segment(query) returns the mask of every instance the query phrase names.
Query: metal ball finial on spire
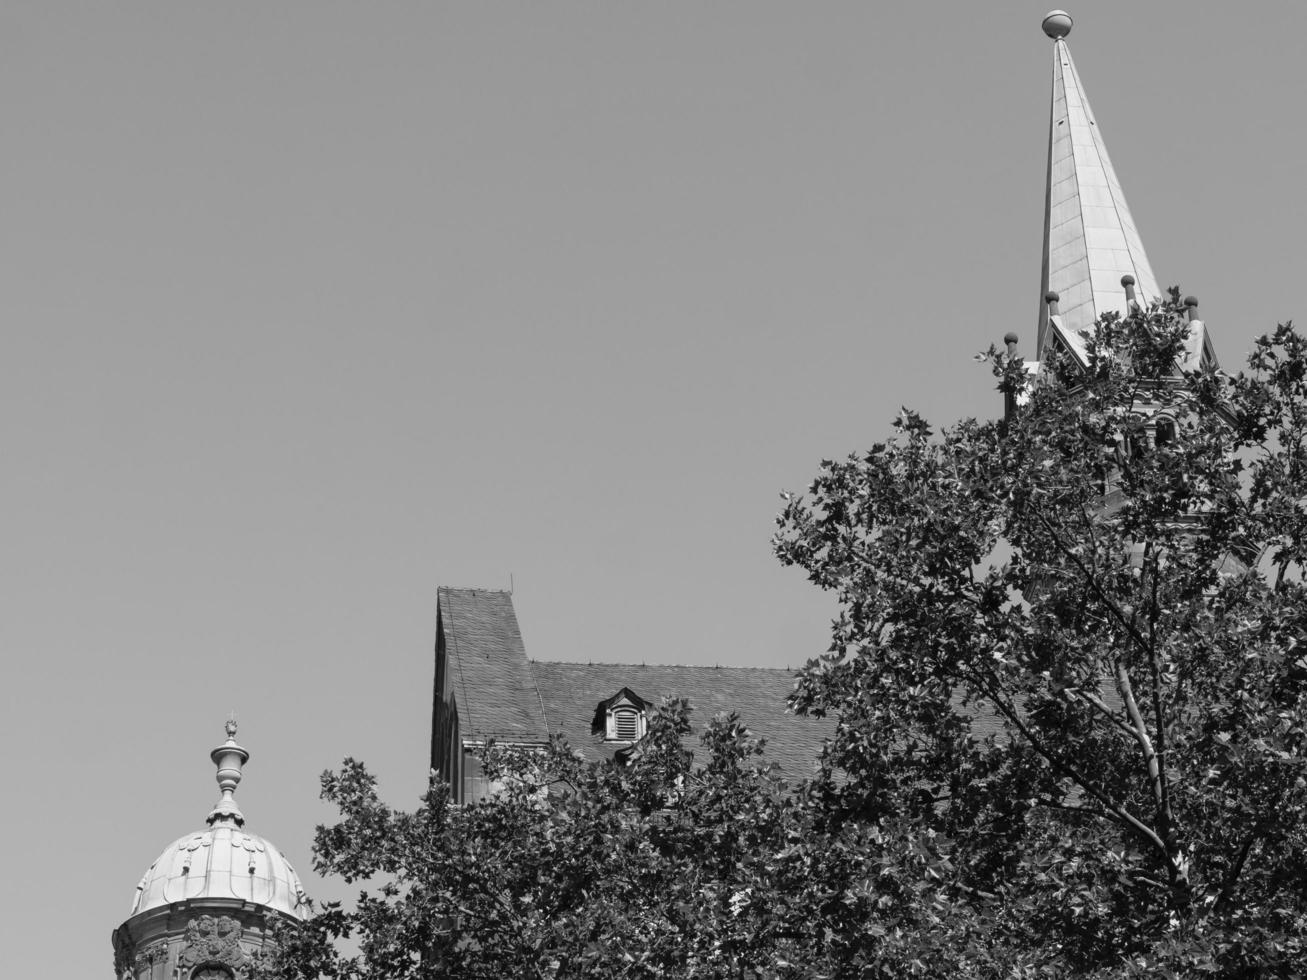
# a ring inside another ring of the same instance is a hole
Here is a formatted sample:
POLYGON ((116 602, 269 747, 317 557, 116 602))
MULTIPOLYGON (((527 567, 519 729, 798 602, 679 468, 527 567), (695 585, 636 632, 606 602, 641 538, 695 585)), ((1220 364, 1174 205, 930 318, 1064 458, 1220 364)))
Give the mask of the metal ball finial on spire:
POLYGON ((224 725, 227 737, 224 744, 212 750, 210 757, 217 768, 216 779, 222 796, 206 820, 211 826, 220 823, 231 823, 242 827, 245 818, 234 801, 234 793, 242 778, 242 768, 250 756, 249 752, 235 742, 237 728, 234 713, 224 725))
POLYGON ((1065 10, 1056 9, 1048 13, 1042 21, 1042 29, 1047 36, 1055 40, 1065 38, 1070 32, 1073 25, 1072 17, 1065 10))

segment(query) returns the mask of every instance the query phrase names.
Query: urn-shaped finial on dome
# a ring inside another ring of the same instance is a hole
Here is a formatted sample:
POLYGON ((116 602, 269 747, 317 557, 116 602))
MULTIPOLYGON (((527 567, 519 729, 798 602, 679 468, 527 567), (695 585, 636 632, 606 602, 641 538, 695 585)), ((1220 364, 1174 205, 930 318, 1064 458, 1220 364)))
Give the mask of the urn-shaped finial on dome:
POLYGON ((235 742, 237 727, 234 715, 225 723, 226 741, 209 754, 217 769, 216 777, 222 796, 207 818, 207 824, 230 823, 240 827, 244 824, 244 817, 234 800, 234 792, 242 777, 242 768, 249 758, 249 752, 235 742))

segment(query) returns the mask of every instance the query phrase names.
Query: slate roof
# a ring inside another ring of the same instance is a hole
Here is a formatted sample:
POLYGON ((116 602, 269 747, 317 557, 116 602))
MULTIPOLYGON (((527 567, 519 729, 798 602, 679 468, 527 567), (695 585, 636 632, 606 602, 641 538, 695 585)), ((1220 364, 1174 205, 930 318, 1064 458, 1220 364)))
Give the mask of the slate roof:
POLYGON ((795 715, 787 711, 786 700, 794 685, 795 675, 789 670, 764 668, 561 663, 533 661, 530 665, 550 731, 565 735, 570 745, 594 760, 610 757, 623 743, 605 743, 602 734, 592 734, 591 727, 597 705, 625 687, 655 706, 665 697, 683 697, 691 705, 693 734, 687 741, 687 748, 703 753, 698 737, 704 723, 718 713, 735 712, 754 735, 766 738, 765 759, 780 766, 784 775, 793 780, 810 775, 823 740, 834 729, 830 721, 795 715))
MULTIPOLYGON (((795 683, 795 674, 787 669, 528 661, 509 592, 441 587, 438 592, 438 633, 445 646, 451 686, 458 705, 461 739, 466 743, 494 738, 500 741, 544 744, 551 734, 561 734, 590 760, 610 758, 627 743, 607 742, 591 728, 599 704, 626 688, 651 705, 659 705, 664 697, 686 699, 691 707, 692 734, 685 740, 687 748, 702 754, 699 738, 703 725, 716 714, 735 711, 753 734, 766 740, 764 759, 780 766, 785 777, 795 780, 810 776, 824 739, 833 733, 834 721, 791 714, 785 702, 795 683)), ((994 734, 1003 737, 1001 719, 974 704, 964 709, 959 702, 954 706, 972 717, 972 732, 978 737, 994 734)), ((1114 691, 1103 691, 1110 707, 1119 707, 1114 691)))
POLYGON ((462 739, 483 740, 492 736, 503 741, 545 742, 549 733, 509 593, 494 590, 439 587, 438 594, 438 632, 444 639, 452 685, 458 706, 462 739))

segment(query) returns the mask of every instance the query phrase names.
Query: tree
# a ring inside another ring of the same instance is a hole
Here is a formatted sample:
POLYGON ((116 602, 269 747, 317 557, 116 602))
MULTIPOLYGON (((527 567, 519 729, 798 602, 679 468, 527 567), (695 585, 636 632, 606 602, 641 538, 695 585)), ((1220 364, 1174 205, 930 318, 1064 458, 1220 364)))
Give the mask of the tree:
POLYGON ((827 822, 804 794, 783 782, 760 757, 762 745, 731 714, 712 719, 701 737, 702 764, 684 746, 689 714, 684 701, 660 707, 639 750, 627 764, 585 762, 558 739, 543 751, 493 748, 485 756, 486 772, 503 788, 489 799, 461 806, 450 805, 447 787, 435 780, 418 810, 409 814, 384 805, 366 768, 352 760, 322 778, 323 796, 341 810, 341 822, 318 830, 313 850, 318 872, 372 885, 348 910, 330 903, 301 928, 281 928, 257 975, 282 980, 418 980, 422 978, 718 978, 722 980, 940 975, 962 962, 954 944, 961 936, 975 961, 988 961, 976 915, 954 905, 939 887, 942 861, 927 836, 895 833, 866 822, 827 822))
POLYGON ((1028 403, 1007 423, 964 421, 935 436, 923 418, 904 410, 892 438, 863 456, 825 464, 806 499, 790 498, 781 517, 776 552, 840 598, 831 651, 804 669, 797 706, 838 718, 819 782, 831 819, 905 822, 934 834, 952 869, 952 886, 993 915, 994 936, 1023 968, 1052 975, 1099 970, 1111 975, 1299 975, 1307 956, 1307 752, 1307 594, 1301 576, 1307 545, 1307 344, 1289 325, 1258 341, 1247 373, 1179 372, 1187 328, 1174 290, 1171 303, 1123 319, 1108 314, 1087 337, 1087 368, 1061 354, 1033 385, 1019 357, 988 351, 1000 388, 1028 403))
POLYGON ((314 850, 317 868, 350 881, 382 881, 349 912, 329 906, 304 930, 287 934, 267 973, 284 977, 484 977, 753 976, 737 971, 749 909, 750 857, 764 840, 775 846, 792 799, 757 757, 758 747, 734 718, 720 718, 704 733, 710 760, 697 770, 681 741, 688 730, 688 707, 676 701, 664 706, 650 722, 650 732, 628 765, 586 763, 558 738, 543 752, 493 747, 484 758, 487 775, 502 787, 492 798, 463 806, 450 805, 447 787, 435 780, 417 812, 408 814, 384 806, 365 767, 348 759, 340 772, 323 774, 323 796, 341 809, 342 822, 318 829, 314 850), (356 937, 360 953, 350 958, 335 951, 334 939, 356 937), (729 961, 732 973, 713 972, 729 961))
POLYGON ((484 766, 502 788, 492 799, 459 807, 437 781, 414 814, 384 806, 367 771, 353 760, 323 778, 323 795, 341 810, 341 823, 317 830, 317 870, 373 886, 349 909, 329 905, 269 957, 264 972, 281 980, 463 977, 816 978, 1142 976, 1300 976, 1307 957, 1307 587, 1307 343, 1288 325, 1259 340, 1243 374, 1178 371, 1187 328, 1174 293, 1171 303, 1123 319, 1106 316, 1087 337, 1087 366, 1055 355, 1034 382, 1020 359, 991 349, 982 357, 1022 409, 1004 422, 963 421, 939 432, 905 409, 893 438, 843 462, 827 462, 805 497, 786 497, 775 552, 840 599, 830 650, 801 671, 793 707, 835 720, 815 778, 789 786, 764 764, 760 745, 733 715, 712 720, 692 753, 686 703, 664 704, 629 763, 586 763, 558 739, 541 751, 490 748, 484 766))

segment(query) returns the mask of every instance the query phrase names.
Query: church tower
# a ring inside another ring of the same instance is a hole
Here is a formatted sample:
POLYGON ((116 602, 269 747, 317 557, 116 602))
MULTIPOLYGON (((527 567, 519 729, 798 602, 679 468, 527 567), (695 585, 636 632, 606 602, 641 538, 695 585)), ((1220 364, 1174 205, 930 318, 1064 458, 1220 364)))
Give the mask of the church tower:
POLYGON ((129 918, 112 934, 116 980, 243 980, 272 923, 278 919, 295 921, 307 918, 308 904, 297 874, 279 850, 268 841, 243 831, 245 820, 233 797, 250 754, 235 741, 236 723, 226 723, 227 740, 211 752, 221 796, 207 818, 207 828, 187 834, 168 846, 149 867, 137 886, 129 918))
MULTIPOLYGON (((1091 329, 1100 315, 1113 310, 1125 316, 1133 309, 1146 309, 1163 298, 1098 125, 1066 42, 1073 20, 1064 10, 1053 10, 1043 19, 1042 28, 1053 41, 1053 68, 1041 284, 1035 360, 1042 363, 1054 349, 1065 349, 1082 367, 1085 363, 1083 332, 1091 329)), ((1215 350, 1202 322, 1197 317, 1197 300, 1186 299, 1190 329, 1188 347, 1181 370, 1217 367, 1215 350)))
MULTIPOLYGON (((1130 461, 1184 438, 1183 394, 1194 373, 1219 370, 1212 339, 1197 310, 1198 301, 1190 295, 1180 306, 1162 294, 1066 41, 1074 22, 1065 11, 1055 10, 1045 16, 1041 28, 1054 44, 1040 299, 1035 358, 1023 363, 1034 384, 1047 375, 1053 355, 1070 368, 1067 382, 1074 388, 1077 371, 1088 367, 1089 353, 1087 341, 1100 317, 1114 312, 1123 320, 1135 316, 1133 329, 1186 328, 1176 334, 1183 338, 1170 363, 1146 378, 1137 377, 1127 404, 1121 404, 1122 422, 1104 451, 1099 501, 1104 515, 1116 511, 1123 503, 1121 476, 1130 461)), ((1224 556, 1220 567, 1230 571, 1244 571, 1257 556, 1250 551, 1224 556)), ((1005 417, 1010 421, 1030 395, 1006 392, 1005 417)), ((1017 356, 1017 334, 1006 336, 1008 357, 1017 356)))

